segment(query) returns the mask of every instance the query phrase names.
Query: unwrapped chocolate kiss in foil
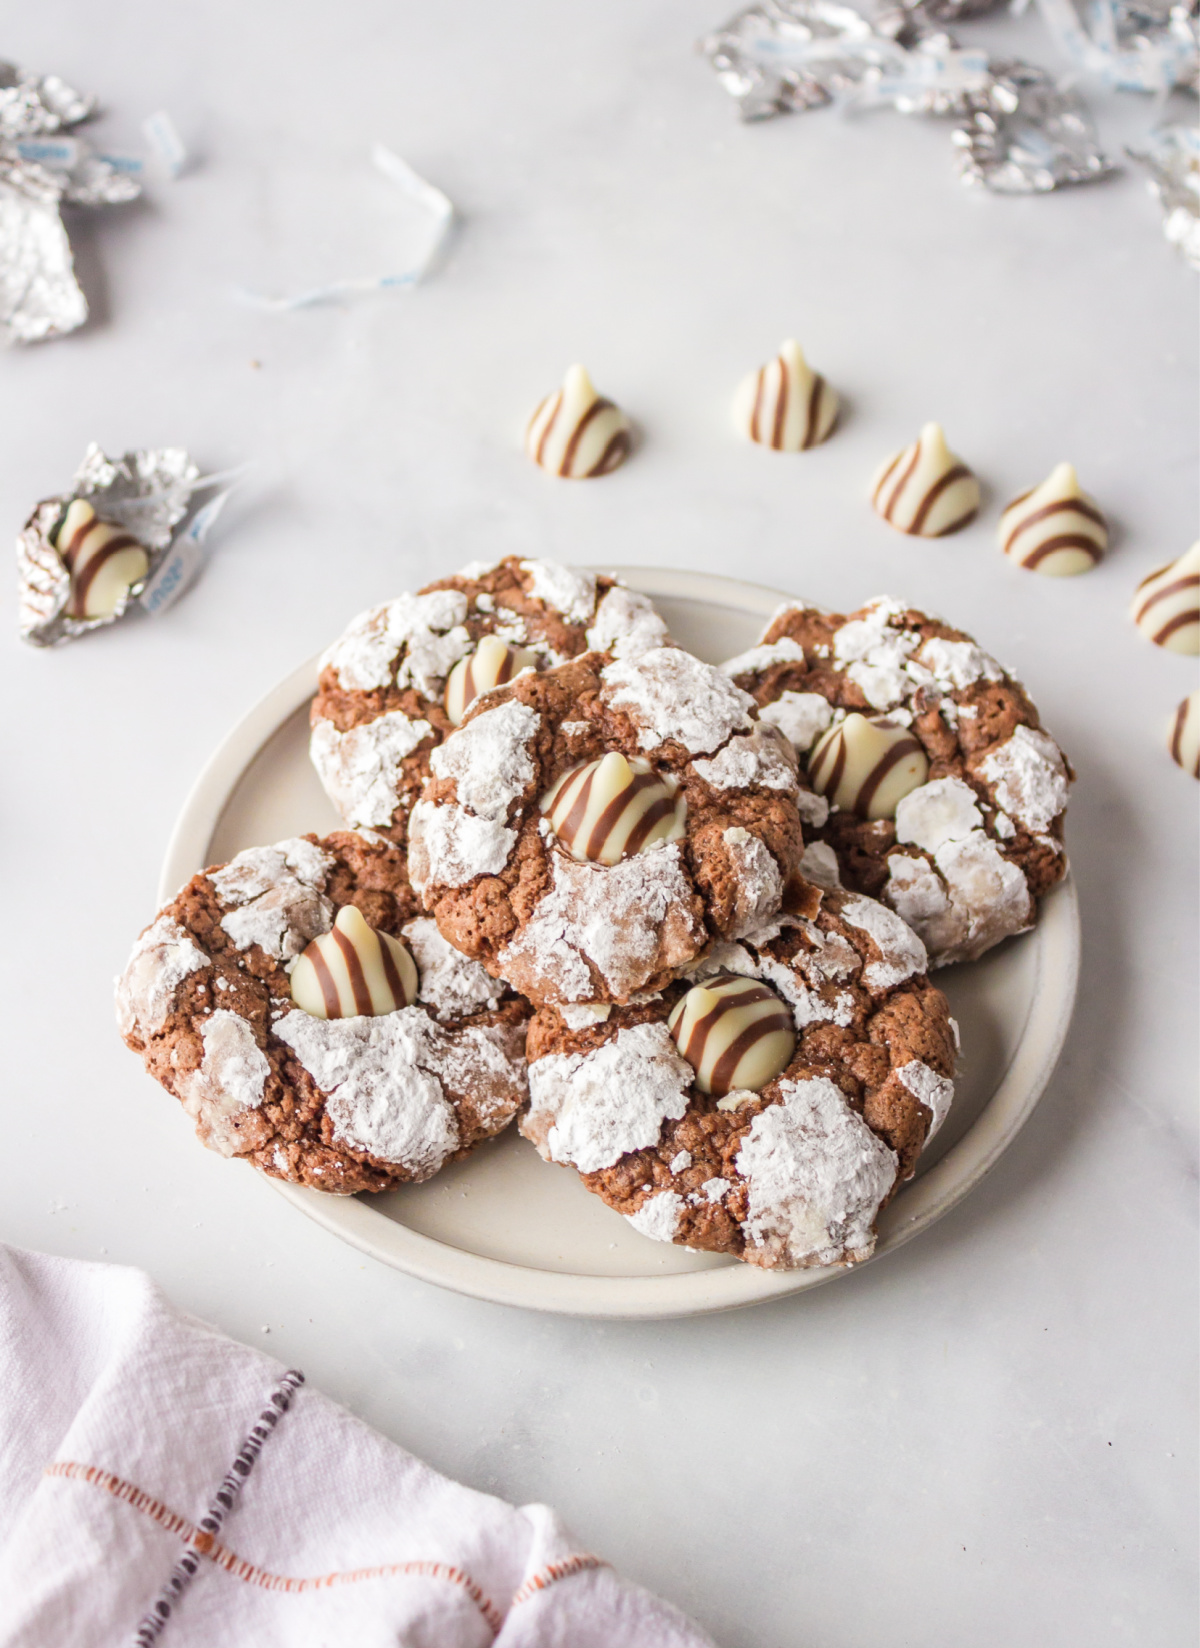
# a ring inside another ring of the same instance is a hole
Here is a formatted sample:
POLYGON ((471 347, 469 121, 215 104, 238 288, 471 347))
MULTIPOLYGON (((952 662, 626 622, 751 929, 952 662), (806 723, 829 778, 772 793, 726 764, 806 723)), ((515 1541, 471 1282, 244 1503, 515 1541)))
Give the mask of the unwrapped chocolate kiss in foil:
POLYGON ((195 515, 186 532, 177 536, 175 530, 187 514, 194 494, 207 483, 187 452, 178 448, 136 450, 111 460, 94 443, 88 450, 68 492, 39 502, 17 541, 20 631, 22 638, 38 646, 55 645, 117 621, 137 602, 150 612, 165 609, 191 578, 202 537, 216 515, 215 500, 195 515), (119 593, 111 610, 98 617, 81 615, 79 567, 74 576, 57 544, 70 508, 78 501, 89 507, 82 512, 86 518, 94 513, 96 533, 115 528, 93 561, 123 546, 143 551, 144 572, 119 593))
POLYGON ((71 249, 59 210, 62 203, 94 207, 126 202, 140 194, 140 184, 128 166, 98 154, 74 131, 95 112, 95 100, 82 95, 55 76, 33 76, 9 63, 0 63, 0 323, 12 341, 33 342, 67 332, 81 325, 87 316, 87 302, 75 277, 71 249))
POLYGON ((1146 168, 1150 178, 1150 187, 1159 199, 1164 213, 1163 230, 1168 241, 1175 245, 1192 267, 1200 271, 1200 132, 1192 125, 1170 124, 1153 129, 1140 147, 1127 149, 1129 156, 1146 168))

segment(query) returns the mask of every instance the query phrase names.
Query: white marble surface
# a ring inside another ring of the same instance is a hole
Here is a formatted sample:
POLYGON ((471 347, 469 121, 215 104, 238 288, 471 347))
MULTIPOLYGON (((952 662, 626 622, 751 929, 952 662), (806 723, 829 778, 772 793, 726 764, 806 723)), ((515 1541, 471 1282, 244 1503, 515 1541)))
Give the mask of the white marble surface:
MULTIPOLYGON (((183 1306, 272 1351, 440 1469, 515 1500, 551 1500, 588 1545, 692 1611, 724 1646, 1190 1644, 1194 1633, 1196 788, 1164 756, 1160 727, 1196 671, 1137 639, 1125 615, 1134 582, 1196 537, 1195 279, 1166 247, 1140 176, 1041 200, 970 195, 953 180, 946 130, 884 113, 848 121, 828 113, 742 129, 691 43, 726 14, 721 0, 613 0, 597 5, 228 2, 72 1, 10 18, 4 52, 97 89, 111 110, 105 139, 132 141, 141 116, 166 105, 199 157, 191 175, 78 235, 96 321, 80 336, 5 356, 0 512, 14 531, 35 499, 64 485, 84 447, 184 442, 211 468, 259 459, 257 489, 234 511, 206 580, 169 616, 44 655, 9 640, 0 650, 5 689, 4 1238, 32 1247, 146 1266, 183 1306), (340 1247, 245 1171, 204 1153, 114 1035, 109 982, 151 906, 164 841, 194 773, 234 718, 357 609, 472 557, 507 550, 725 571, 844 604, 884 588, 945 611, 1020 671, 1080 770, 1068 837, 1083 904, 1086 952, 1079 1012, 1060 1071, 1030 1126, 980 1190, 923 1239, 857 1277, 754 1313, 649 1327, 536 1318, 437 1293, 340 1247), (238 307, 229 288, 369 268, 387 237, 362 166, 379 137, 452 195, 465 221, 442 274, 419 293, 275 318, 238 307), (1039 581, 1003 563, 991 536, 998 504, 1068 456, 1119 524, 1112 556, 1086 579, 1039 581), (984 521, 945 544, 914 545, 873 520, 862 495, 873 465, 934 416, 986 479, 984 521), (522 417, 575 357, 639 420, 643 445, 623 473, 588 487, 549 482, 518 454, 522 417), (726 428, 731 386, 791 332, 845 395, 846 425, 827 449, 790 461, 738 445, 726 428)), ((1149 104, 1111 98, 1100 107, 1114 149, 1150 124, 1149 104)), ((998 21, 967 32, 1049 58, 1036 23, 998 21)))

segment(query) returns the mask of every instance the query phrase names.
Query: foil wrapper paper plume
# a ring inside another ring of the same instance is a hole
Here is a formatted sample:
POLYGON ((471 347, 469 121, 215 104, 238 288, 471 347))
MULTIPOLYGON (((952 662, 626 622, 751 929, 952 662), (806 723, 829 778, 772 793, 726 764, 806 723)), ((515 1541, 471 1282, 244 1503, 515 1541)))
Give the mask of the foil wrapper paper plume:
MULTIPOLYGON (((141 160, 100 154, 79 134, 79 128, 97 111, 95 98, 81 94, 55 75, 34 76, 9 63, 0 62, 0 322, 11 341, 34 342, 74 330, 87 319, 87 302, 75 276, 72 251, 60 210, 65 204, 93 208, 130 202, 141 193, 141 160)), ((159 114, 146 123, 146 133, 172 172, 182 164, 182 147, 166 115, 159 114)))
POLYGON ((450 199, 381 142, 372 146, 371 161, 375 169, 394 186, 400 198, 418 212, 428 225, 422 253, 410 267, 400 270, 347 276, 287 294, 268 294, 244 287, 235 288, 235 296, 248 305, 272 312, 282 312, 339 302, 377 292, 416 287, 438 267, 455 222, 455 209, 450 199))
POLYGON ((244 470, 203 477, 190 455, 181 448, 139 449, 112 460, 94 443, 88 449, 67 493, 40 501, 17 540, 20 634, 34 646, 55 645, 119 621, 136 607, 155 615, 168 609, 196 577, 207 555, 206 540, 233 487, 229 483, 193 513, 192 505, 198 493, 238 480, 244 470), (86 499, 101 520, 130 534, 147 550, 149 565, 145 577, 132 585, 111 616, 82 618, 70 615, 71 579, 53 540, 70 501, 86 499))
MULTIPOLYGON (((994 10, 997 0, 886 0, 870 15, 838 0, 759 0, 699 44, 746 121, 834 104, 853 109, 890 106, 904 113, 957 117, 952 139, 962 180, 1003 193, 1037 193, 1102 177, 1114 169, 1100 147, 1088 110, 1079 93, 1037 66, 1017 60, 997 60, 980 50, 960 47, 944 25, 994 10)), ((1071 0, 1037 0, 1049 30, 1079 73, 1094 75, 1111 87, 1160 93, 1195 88, 1197 73, 1197 5, 1173 0, 1093 0, 1083 16, 1071 0)))
POLYGON ((1153 130, 1140 147, 1128 149, 1129 156, 1148 170, 1152 187, 1163 207, 1165 236, 1196 270, 1200 273, 1200 134, 1194 126, 1171 124, 1153 130))

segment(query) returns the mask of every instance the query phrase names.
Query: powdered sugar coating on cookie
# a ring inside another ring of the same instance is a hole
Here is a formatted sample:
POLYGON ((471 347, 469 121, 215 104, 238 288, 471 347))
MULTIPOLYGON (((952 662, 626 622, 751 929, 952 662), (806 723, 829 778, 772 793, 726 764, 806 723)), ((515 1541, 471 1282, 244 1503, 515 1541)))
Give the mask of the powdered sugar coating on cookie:
POLYGON ((794 795, 798 789, 795 759, 791 748, 775 729, 756 724, 749 734, 734 735, 714 758, 695 760, 693 769, 705 782, 718 789, 747 789, 760 786, 794 795))
POLYGON ((238 1114, 254 1110, 261 1102, 270 1073, 270 1064, 256 1041, 251 1025, 236 1013, 219 1008, 200 1025, 204 1057, 197 1068, 179 1077, 179 1094, 187 1114, 197 1123, 197 1132, 206 1145, 224 1155, 235 1155, 239 1141, 236 1125, 238 1114))
POLYGON ((760 708, 760 719, 765 723, 776 726, 789 740, 797 754, 801 756, 806 755, 817 739, 829 726, 833 718, 833 711, 827 700, 819 694, 784 691, 777 700, 760 708))
POLYGON ((885 597, 867 604, 864 617, 850 620, 833 632, 833 658, 861 690, 870 707, 884 711, 902 702, 913 685, 907 669, 908 659, 920 641, 917 634, 892 628, 889 621, 904 611, 899 604, 885 597))
POLYGON ((305 838, 293 838, 270 847, 253 848, 240 853, 225 867, 207 873, 215 892, 231 908, 223 915, 221 924, 238 949, 245 950, 255 943, 275 960, 287 961, 297 957, 312 939, 328 931, 333 921, 333 907, 323 892, 332 860, 305 838))
POLYGON ((541 725, 541 717, 528 705, 510 700, 467 721, 448 741, 433 752, 430 763, 434 777, 455 780, 457 801, 478 817, 493 820, 505 819, 513 802, 520 798, 537 775, 527 747, 541 725))
POLYGON ((926 1141, 931 1140, 940 1128, 950 1109, 954 1093, 953 1082, 942 1076, 922 1061, 914 1060, 898 1068, 895 1073, 897 1077, 904 1085, 931 1113, 932 1117, 926 1141))
POLYGON ((751 934, 778 911, 784 884, 783 874, 774 856, 760 839, 741 826, 724 830, 722 838, 735 871, 737 892, 729 938, 735 939, 751 934))
POLYGON ((1046 831, 1066 806, 1069 781, 1061 753, 1055 743, 1044 732, 1019 725, 1006 743, 992 750, 979 766, 979 774, 994 786, 997 799, 1006 813, 1035 833, 1046 831))
POLYGON ((620 585, 613 585, 600 600, 591 624, 585 635, 589 650, 611 653, 618 657, 635 657, 670 643, 666 625, 647 597, 620 585))
POLYGON ((418 999, 444 1017, 463 1017, 499 1006, 507 987, 504 982, 493 978, 480 964, 462 955, 443 939, 433 919, 418 916, 402 928, 402 935, 415 960, 419 975, 418 999))
POLYGON ((530 1110, 521 1130, 536 1143, 546 1159, 591 1172, 611 1165, 624 1155, 656 1142, 664 1120, 683 1116, 694 1073, 676 1048, 665 1023, 651 1023, 622 1030, 596 1050, 583 1054, 555 1055, 537 1062, 530 1067, 530 1110))
POLYGON ((607 867, 582 863, 557 852, 552 859, 552 888, 518 936, 499 952, 500 972, 520 991, 544 999, 568 1002, 593 994, 592 966, 616 999, 628 996, 648 978, 682 965, 703 941, 703 928, 692 912, 694 898, 679 846, 668 844, 607 867))
POLYGON ((914 843, 933 854, 947 841, 961 840, 982 827, 983 820, 975 793, 962 779, 949 777, 931 781, 902 799, 896 810, 896 838, 901 843, 914 843))
MULTIPOLYGON (((958 642, 939 637, 925 640, 916 653, 916 663, 929 672, 935 682, 943 691, 962 690, 980 680, 1000 681, 1005 674, 996 661, 971 641, 958 642)), ((918 686, 924 684, 914 670, 909 668, 918 686)))
POLYGON ((431 881, 451 888, 466 885, 482 875, 496 875, 504 868, 517 839, 516 832, 491 819, 480 818, 453 804, 439 805, 418 801, 410 817, 408 866, 413 885, 420 894, 431 881))
POLYGON ((179 986, 190 974, 209 965, 210 958, 196 944, 179 923, 168 916, 161 916, 136 941, 124 972, 117 982, 116 995, 117 1023, 122 1034, 129 1034, 139 1022, 151 1031, 161 1030, 179 986))
POLYGON ((774 643, 759 645, 720 664, 720 671, 732 679, 743 674, 763 672, 775 664, 804 663, 804 649, 792 638, 784 636, 774 643))
POLYGON ((380 1016, 322 1020, 296 1010, 274 1024, 274 1035, 291 1047, 324 1096, 335 1142, 399 1168, 414 1182, 430 1178, 457 1149, 461 1140, 456 1115, 446 1093, 470 1094, 480 1112, 511 1116, 513 1092, 523 1087, 523 1071, 499 1027, 469 1027, 449 1036, 415 1006, 380 1016))
POLYGON ((663 1242, 673 1242, 677 1233, 684 1203, 682 1198, 677 1192, 666 1190, 649 1197, 636 1212, 626 1216, 630 1225, 641 1234, 652 1240, 663 1242))
POLYGON ((867 933, 879 952, 879 958, 868 963, 863 972, 864 983, 872 990, 887 990, 927 969, 927 957, 925 947, 915 931, 884 904, 865 898, 854 898, 843 901, 840 912, 843 920, 867 933))
POLYGON ((930 855, 930 861, 894 852, 888 859, 888 897, 891 904, 937 955, 947 961, 979 954, 1001 939, 1028 927, 1034 910, 1025 877, 984 832, 976 795, 961 779, 937 779, 903 800, 897 808, 896 837, 900 844, 912 844, 930 855))
POLYGON ((387 826, 400 803, 411 794, 412 786, 406 780, 403 762, 434 730, 428 721, 394 711, 340 733, 330 721, 318 720, 311 732, 310 757, 326 792, 341 816, 352 825, 387 826))
POLYGON ((361 614, 322 656, 319 667, 333 669, 343 689, 367 691, 392 684, 413 686, 424 695, 434 694, 451 668, 471 647, 470 635, 464 625, 468 610, 467 597, 459 590, 441 589, 422 594, 404 594, 386 605, 361 614))
POLYGON ((781 1082, 782 1100, 756 1116, 736 1158, 737 1169, 748 1186, 745 1230, 749 1244, 747 1259, 799 1268, 867 1257, 874 1245, 873 1225, 881 1205, 897 1179, 898 1159, 852 1108, 837 1085, 825 1077, 781 1082))
POLYGON ((602 669, 603 694, 610 707, 626 711, 637 729, 640 747, 647 752, 672 741, 680 743, 692 756, 713 753, 735 733, 751 729, 753 699, 735 686, 717 667, 707 665, 678 648, 656 648, 636 659, 616 661, 602 669))
POLYGON ((596 608, 597 586, 595 576, 583 570, 557 563, 533 559, 520 562, 521 570, 530 576, 530 593, 561 613, 568 621, 578 624, 586 624, 591 620, 596 608))
POLYGON ((896 625, 896 619, 904 619, 905 607, 890 598, 882 597, 867 603, 862 617, 849 620, 832 632, 833 658, 859 687, 872 708, 885 712, 907 703, 920 689, 933 686, 946 693, 965 688, 980 680, 999 681, 1005 675, 998 663, 972 642, 951 640, 936 636, 923 640, 918 630, 896 625))

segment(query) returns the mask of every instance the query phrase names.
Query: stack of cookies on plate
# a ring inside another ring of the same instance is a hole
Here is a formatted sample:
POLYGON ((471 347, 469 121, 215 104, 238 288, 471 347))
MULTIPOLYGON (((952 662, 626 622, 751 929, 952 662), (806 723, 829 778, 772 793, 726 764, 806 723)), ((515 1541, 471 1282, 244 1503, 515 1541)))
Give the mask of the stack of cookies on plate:
POLYGON ((778 613, 753 651, 715 667, 676 647, 650 601, 611 578, 543 561, 512 558, 463 571, 360 616, 324 655, 312 715, 312 760, 346 830, 253 848, 193 878, 138 939, 116 995, 123 1037, 193 1118, 202 1141, 277 1178, 344 1195, 423 1180, 513 1123, 548 1162, 564 1165, 645 1236, 782 1268, 848 1263, 870 1256, 879 1212, 912 1172, 952 1102, 958 1031, 928 970, 971 959, 1035 921, 1039 898, 1066 872, 1060 833, 1071 771, 1021 687, 965 634, 891 601, 877 600, 847 618, 796 602, 778 613))

